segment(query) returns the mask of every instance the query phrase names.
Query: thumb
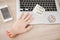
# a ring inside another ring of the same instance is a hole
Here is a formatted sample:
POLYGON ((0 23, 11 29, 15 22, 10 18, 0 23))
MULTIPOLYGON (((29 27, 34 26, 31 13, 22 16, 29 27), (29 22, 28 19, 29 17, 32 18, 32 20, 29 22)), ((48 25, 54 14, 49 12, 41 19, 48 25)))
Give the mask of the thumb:
POLYGON ((25 33, 26 32, 32 29, 32 26, 30 25, 25 29, 25 33))

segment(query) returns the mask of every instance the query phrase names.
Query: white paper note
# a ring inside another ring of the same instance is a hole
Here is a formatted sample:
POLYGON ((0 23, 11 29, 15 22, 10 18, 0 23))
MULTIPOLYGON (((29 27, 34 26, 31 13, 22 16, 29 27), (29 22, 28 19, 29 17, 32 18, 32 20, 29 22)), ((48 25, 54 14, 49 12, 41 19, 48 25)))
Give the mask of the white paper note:
POLYGON ((33 10, 32 12, 37 15, 43 15, 45 11, 45 10, 42 6, 41 7, 38 3, 33 10))

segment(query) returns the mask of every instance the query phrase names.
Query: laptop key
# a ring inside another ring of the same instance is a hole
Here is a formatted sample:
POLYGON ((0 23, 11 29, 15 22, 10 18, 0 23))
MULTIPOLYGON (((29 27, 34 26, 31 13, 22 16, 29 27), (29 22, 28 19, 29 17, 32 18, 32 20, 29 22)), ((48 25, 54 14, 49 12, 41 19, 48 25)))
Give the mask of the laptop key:
MULTIPOLYGON (((38 4, 46 9, 44 10, 47 11, 57 11, 56 4, 55 5, 55 0, 20 0, 20 8, 26 9, 24 8, 28 7, 26 8, 30 10, 27 11, 32 11, 33 9, 36 5, 37 4, 38 4), (31 8, 32 8, 32 9, 31 10, 31 8)), ((25 11, 24 9, 23 11, 25 11)))

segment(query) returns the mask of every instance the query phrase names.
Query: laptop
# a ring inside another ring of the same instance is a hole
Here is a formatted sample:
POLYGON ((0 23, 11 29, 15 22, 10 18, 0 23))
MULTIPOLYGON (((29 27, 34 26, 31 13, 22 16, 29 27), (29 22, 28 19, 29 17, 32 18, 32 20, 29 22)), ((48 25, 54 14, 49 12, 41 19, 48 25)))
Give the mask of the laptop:
POLYGON ((60 10, 58 0, 16 0, 16 14, 17 20, 19 18, 23 11, 24 12, 28 12, 32 14, 33 14, 33 18, 34 18, 30 24, 59 24, 60 22, 60 10), (38 16, 33 13, 32 12, 34 8, 36 5, 37 4, 38 4, 45 9, 45 11, 43 15, 38 16))

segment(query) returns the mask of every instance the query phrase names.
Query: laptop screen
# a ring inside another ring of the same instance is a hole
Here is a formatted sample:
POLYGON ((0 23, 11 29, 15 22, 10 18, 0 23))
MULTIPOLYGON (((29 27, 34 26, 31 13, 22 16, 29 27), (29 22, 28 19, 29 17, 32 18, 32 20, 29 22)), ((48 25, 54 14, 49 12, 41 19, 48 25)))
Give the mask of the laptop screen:
POLYGON ((38 4, 46 9, 44 10, 47 11, 57 11, 55 0, 20 0, 20 8, 24 10, 19 10, 22 11, 32 11, 33 9, 36 5, 37 4, 38 4))

